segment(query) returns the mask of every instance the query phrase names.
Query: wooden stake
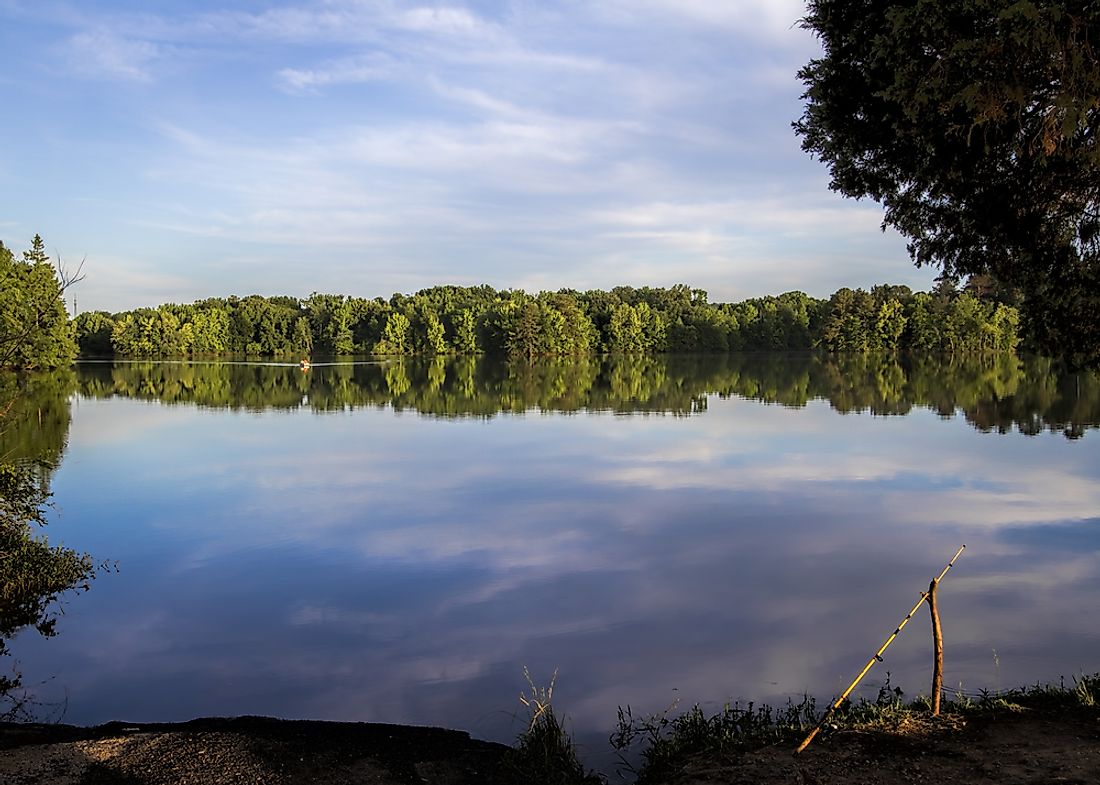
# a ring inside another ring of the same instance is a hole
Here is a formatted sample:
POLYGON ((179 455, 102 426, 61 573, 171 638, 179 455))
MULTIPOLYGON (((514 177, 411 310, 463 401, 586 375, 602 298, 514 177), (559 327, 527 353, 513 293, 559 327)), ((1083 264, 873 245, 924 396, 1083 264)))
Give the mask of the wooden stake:
MULTIPOLYGON (((882 662, 882 655, 889 646, 893 642, 920 607, 928 598, 928 594, 922 593, 918 601, 876 652, 848 687, 835 701, 826 712, 818 724, 807 736, 795 751, 796 755, 804 751, 821 730, 835 712, 846 699, 876 662, 882 662)), ((936 585, 946 574, 966 547, 965 543, 958 550, 936 579, 931 582, 936 585)))
POLYGON ((940 712, 942 689, 943 667, 943 645, 941 625, 936 600, 936 590, 938 581, 933 579, 929 585, 928 602, 931 618, 934 648, 934 662, 932 686, 932 716, 938 716, 940 712))

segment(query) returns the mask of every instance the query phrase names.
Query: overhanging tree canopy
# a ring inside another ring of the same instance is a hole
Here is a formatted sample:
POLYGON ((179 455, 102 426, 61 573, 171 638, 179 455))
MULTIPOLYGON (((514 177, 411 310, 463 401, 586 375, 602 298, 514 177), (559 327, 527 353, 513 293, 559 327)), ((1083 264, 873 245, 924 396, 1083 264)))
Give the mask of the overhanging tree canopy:
POLYGON ((870 197, 885 205, 884 222, 908 237, 910 254, 918 265, 937 264, 950 276, 990 273, 1022 291, 1028 331, 1045 351, 1087 364, 1100 365, 1100 147, 1100 1, 1057 2, 996 0, 810 0, 804 25, 819 35, 824 55, 808 63, 798 74, 806 86, 804 115, 794 125, 805 149, 829 165, 832 188, 852 198, 870 197))

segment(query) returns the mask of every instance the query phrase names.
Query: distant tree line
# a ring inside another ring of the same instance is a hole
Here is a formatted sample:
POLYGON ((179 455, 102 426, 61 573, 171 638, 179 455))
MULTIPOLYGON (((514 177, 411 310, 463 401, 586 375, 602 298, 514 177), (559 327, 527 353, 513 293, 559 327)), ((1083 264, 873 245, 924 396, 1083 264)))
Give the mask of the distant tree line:
POLYGON ((892 352, 908 350, 952 354, 1013 351, 1019 342, 1017 309, 986 295, 979 287, 957 291, 948 284, 931 293, 913 292, 906 286, 877 286, 868 291, 843 288, 824 300, 797 291, 728 304, 709 303, 704 290, 680 286, 530 293, 488 287, 437 286, 410 295, 396 294, 387 300, 316 293, 307 298, 247 296, 209 299, 183 305, 169 304, 113 314, 99 311, 81 313, 73 322, 80 352, 86 356, 163 357, 214 356, 228 354, 273 356, 374 354, 423 356, 491 354, 516 358, 601 354, 718 353, 731 351, 824 349, 831 352, 892 352))
POLYGON ((914 292, 904 286, 875 286, 869 291, 843 288, 824 300, 797 291, 731 303, 710 303, 704 290, 683 286, 530 293, 482 287, 439 286, 386 299, 315 293, 305 299, 286 296, 235 296, 114 313, 99 311, 80 313, 71 323, 61 295, 74 280, 52 264, 38 235, 19 259, 0 242, 0 368, 45 369, 66 366, 76 354, 137 358, 242 355, 281 357, 362 354, 424 356, 488 354, 516 358, 609 354, 720 353, 733 351, 822 349, 834 353, 887 353, 909 351, 954 355, 1012 351, 1020 341, 1016 296, 985 276, 973 277, 961 291, 947 281, 931 292, 914 292))

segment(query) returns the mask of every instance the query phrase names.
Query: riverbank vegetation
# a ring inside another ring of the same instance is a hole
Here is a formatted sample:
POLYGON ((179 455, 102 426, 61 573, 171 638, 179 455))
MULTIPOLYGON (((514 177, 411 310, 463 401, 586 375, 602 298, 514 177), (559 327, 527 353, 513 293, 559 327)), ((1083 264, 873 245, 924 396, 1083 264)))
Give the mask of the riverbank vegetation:
MULTIPOLYGON (((1034 688, 956 702, 937 720, 929 718, 924 700, 910 703, 890 692, 884 699, 851 706, 836 727, 799 757, 791 754, 802 732, 796 725, 752 720, 753 737, 732 729, 743 723, 745 709, 727 708, 712 717, 694 709, 680 725, 670 718, 659 738, 670 742, 617 773, 596 776, 573 759, 556 768, 527 768, 524 779, 517 779, 513 747, 472 740, 464 733, 433 728, 357 723, 299 721, 254 717, 200 719, 176 724, 113 723, 88 729, 56 724, 0 728, 0 776, 19 782, 124 782, 130 785, 163 785, 181 782, 204 785, 243 781, 288 785, 313 781, 345 785, 367 781, 381 785, 405 785, 412 782, 445 782, 454 785, 515 785, 520 782, 590 785, 596 782, 682 785, 892 785, 902 783, 1033 785, 1038 782, 1093 783, 1100 772, 1100 709, 1096 704, 1096 676, 1070 685, 1034 688)), ((755 706, 753 714, 768 714, 755 706)))
POLYGON ((529 689, 529 693, 521 693, 520 701, 527 711, 527 726, 519 735, 514 744, 502 757, 502 768, 512 785, 600 785, 604 780, 594 773, 587 771, 580 759, 571 735, 553 706, 553 694, 557 671, 553 674, 548 685, 544 687, 537 685, 525 667, 524 673, 529 689))
MULTIPOLYGON (((789 700, 785 706, 727 704, 711 715, 697 705, 678 715, 671 709, 653 715, 635 716, 629 708, 620 708, 616 731, 609 738, 621 764, 620 779, 640 785, 675 782, 819 782, 817 778, 784 779, 786 773, 765 756, 765 771, 742 771, 743 777, 729 778, 750 753, 768 747, 793 763, 816 755, 791 758, 791 753, 824 716, 813 696, 803 696, 799 701, 789 700)), ((1041 721, 1057 718, 1085 728, 1100 719, 1100 674, 1074 678, 1070 683, 1042 684, 1000 692, 959 693, 943 703, 940 715, 932 716, 932 702, 926 695, 907 701, 901 689, 890 686, 889 675, 874 700, 846 701, 830 718, 824 734, 818 737, 813 751, 870 739, 880 748, 897 745, 888 769, 908 769, 916 762, 914 744, 923 744, 920 758, 935 748, 930 739, 965 735, 965 729, 1010 717, 1033 716, 1041 721)), ((544 723, 533 722, 504 760, 520 758, 530 765, 522 781, 583 785, 597 780, 578 761, 572 741, 547 701, 545 706, 549 719, 544 723), (535 757, 529 753, 532 746, 539 750, 535 757)), ((977 747, 972 752, 980 757, 984 751, 977 747)), ((889 776, 881 781, 903 781, 889 776)))
POLYGON ((870 291, 841 289, 825 300, 794 292, 731 303, 710 303, 704 291, 680 285, 667 288, 617 287, 611 290, 539 292, 474 287, 438 286, 411 295, 395 294, 388 300, 313 293, 309 298, 247 296, 209 299, 182 305, 171 304, 113 314, 99 311, 82 313, 74 321, 81 353, 90 356, 155 357, 208 356, 231 354, 272 356, 373 354, 380 355, 470 355, 482 353, 520 357, 589 355, 599 353, 641 354, 820 349, 855 353, 909 351, 964 354, 1013 351, 1019 342, 1017 309, 990 297, 979 287, 959 291, 945 285, 933 293, 913 292, 905 286, 876 286, 870 291))
MULTIPOLYGON (((920 773, 919 759, 936 750, 930 740, 964 736, 968 726, 979 726, 999 721, 1006 726, 1006 718, 1035 717, 1040 721, 1067 720, 1086 729, 1100 719, 1100 674, 1072 679, 1069 683, 1043 684, 997 693, 959 694, 944 703, 940 716, 931 717, 931 701, 926 695, 907 701, 901 690, 884 684, 876 699, 845 703, 831 718, 826 732, 809 751, 857 740, 869 740, 878 747, 878 755, 893 742, 899 749, 885 769, 909 769, 916 762, 916 773, 920 773)), ((736 767, 748 752, 771 746, 790 761, 790 753, 822 717, 813 698, 805 697, 778 709, 764 705, 727 705, 715 714, 707 714, 697 706, 679 715, 660 714, 638 718, 620 709, 618 728, 610 739, 638 785, 679 781, 706 782, 705 773, 716 774, 721 767, 736 767)), ((886 774, 882 781, 904 781, 908 779, 886 774)), ((724 782, 751 781, 751 769, 746 779, 715 779, 724 782)), ((978 772, 972 765, 965 773, 973 778, 978 772)), ((951 776, 942 776, 941 782, 956 782, 951 776)), ((811 754, 803 753, 808 766, 811 754)), ((1004 781, 1013 781, 1006 771, 1004 781)), ((980 746, 972 752, 981 756, 980 746)), ((849 768, 848 777, 856 774, 849 768)))

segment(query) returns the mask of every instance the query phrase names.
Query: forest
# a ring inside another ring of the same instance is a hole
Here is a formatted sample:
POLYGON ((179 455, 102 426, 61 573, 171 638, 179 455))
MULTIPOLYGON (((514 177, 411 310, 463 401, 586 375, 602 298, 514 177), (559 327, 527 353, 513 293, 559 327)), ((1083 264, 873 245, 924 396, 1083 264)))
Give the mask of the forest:
POLYGON ((930 352, 950 355, 1013 351, 1020 341, 1018 311, 977 286, 957 290, 948 283, 931 292, 914 292, 904 286, 876 286, 869 290, 843 288, 824 300, 797 291, 732 303, 709 303, 706 292, 683 284, 665 288, 619 286, 609 290, 529 292, 489 287, 436 286, 411 295, 395 294, 387 300, 314 293, 307 298, 250 296, 207 299, 188 304, 170 304, 113 314, 100 311, 80 313, 73 322, 80 354, 90 357, 197 357, 227 354, 284 357, 361 354, 422 356, 491 354, 516 358, 602 354, 717 353, 734 351, 823 349, 830 352, 930 352))
POLYGON ((519 289, 497 290, 490 286, 434 286, 411 295, 394 293, 389 299, 315 293, 304 299, 288 296, 230 296, 121 312, 87 311, 69 320, 62 295, 72 281, 50 263, 39 235, 20 260, 0 242, 0 366, 30 369, 68 365, 76 352, 85 357, 168 358, 235 356, 285 357, 366 354, 395 356, 488 355, 516 358, 584 356, 602 354, 722 353, 735 351, 822 350, 833 353, 891 353, 907 351, 951 356, 1010 352, 1027 343, 1016 306, 1019 295, 986 276, 972 276, 960 290, 950 279, 942 279, 933 292, 914 292, 907 286, 877 285, 869 290, 842 288, 825 300, 797 291, 727 303, 710 303, 706 291, 684 285, 580 291, 569 289, 531 294, 519 289))

